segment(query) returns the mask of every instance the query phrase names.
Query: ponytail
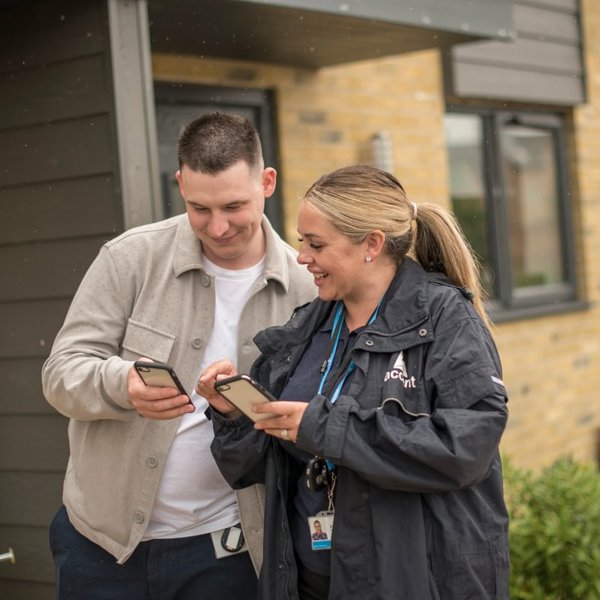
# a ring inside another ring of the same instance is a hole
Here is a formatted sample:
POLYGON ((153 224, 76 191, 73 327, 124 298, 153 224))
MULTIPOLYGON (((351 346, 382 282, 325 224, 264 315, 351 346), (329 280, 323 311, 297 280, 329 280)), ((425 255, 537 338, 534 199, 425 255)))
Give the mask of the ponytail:
POLYGON ((416 224, 413 251, 416 259, 426 271, 436 271, 444 273, 453 284, 471 293, 474 306, 486 326, 491 329, 492 324, 484 306, 485 294, 479 278, 479 262, 453 214, 439 206, 431 203, 420 203, 416 215, 416 224))

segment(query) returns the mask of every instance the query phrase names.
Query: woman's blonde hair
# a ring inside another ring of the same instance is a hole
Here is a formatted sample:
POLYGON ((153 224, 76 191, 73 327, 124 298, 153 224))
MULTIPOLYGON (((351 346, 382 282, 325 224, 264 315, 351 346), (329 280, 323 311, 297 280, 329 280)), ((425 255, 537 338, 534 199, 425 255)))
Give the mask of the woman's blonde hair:
POLYGON ((321 177, 309 188, 303 199, 324 215, 332 225, 354 243, 359 244, 375 229, 385 233, 385 250, 399 265, 409 251, 426 271, 445 273, 453 284, 461 288, 471 297, 477 311, 486 325, 490 327, 491 323, 484 306, 484 295, 479 276, 479 264, 454 215, 440 206, 430 203, 416 205, 408 200, 405 190, 396 177, 389 173, 368 165, 357 165, 342 168, 321 177))

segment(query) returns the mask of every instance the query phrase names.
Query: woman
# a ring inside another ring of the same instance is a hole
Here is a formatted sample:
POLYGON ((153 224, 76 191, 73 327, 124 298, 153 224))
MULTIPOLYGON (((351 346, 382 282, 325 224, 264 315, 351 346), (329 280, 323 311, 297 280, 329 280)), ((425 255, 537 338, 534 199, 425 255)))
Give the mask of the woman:
POLYGON ((400 182, 390 174, 368 166, 352 166, 325 175, 310 188, 300 204, 298 219, 301 246, 298 259, 313 275, 319 298, 297 310, 285 326, 268 328, 254 338, 262 353, 251 374, 280 401, 255 406, 256 414, 271 412, 277 416, 253 423, 212 390, 215 379, 236 373, 233 365, 224 361, 211 365, 199 379, 199 390, 211 403, 216 436, 212 450, 225 477, 236 489, 257 482, 266 482, 264 561, 259 583, 261 598, 438 600, 508 598, 508 555, 507 522, 498 445, 507 420, 506 391, 502 382, 500 361, 488 328, 475 261, 453 217, 437 205, 409 203, 400 182), (315 519, 333 526, 329 550, 313 547, 309 523, 315 519))

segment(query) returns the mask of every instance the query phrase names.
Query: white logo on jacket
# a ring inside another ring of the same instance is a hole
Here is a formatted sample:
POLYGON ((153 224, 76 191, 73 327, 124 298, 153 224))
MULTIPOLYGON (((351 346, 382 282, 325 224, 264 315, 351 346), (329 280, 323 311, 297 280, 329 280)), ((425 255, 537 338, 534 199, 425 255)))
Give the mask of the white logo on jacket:
POLYGON ((416 388, 415 376, 409 377, 404 360, 402 350, 398 356, 391 370, 386 372, 384 378, 384 383, 391 379, 395 379, 400 381, 403 384, 404 388, 416 388))

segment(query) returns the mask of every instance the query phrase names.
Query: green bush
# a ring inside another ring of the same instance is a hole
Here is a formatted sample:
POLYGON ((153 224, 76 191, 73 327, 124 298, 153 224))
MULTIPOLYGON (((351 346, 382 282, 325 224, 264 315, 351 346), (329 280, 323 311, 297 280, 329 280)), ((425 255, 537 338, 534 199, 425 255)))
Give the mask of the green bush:
POLYGON ((511 600, 600 600, 600 475, 593 466, 580 464, 569 458, 562 458, 536 475, 529 471, 519 470, 508 461, 504 460, 505 482, 505 493, 510 516, 511 588, 511 600))

